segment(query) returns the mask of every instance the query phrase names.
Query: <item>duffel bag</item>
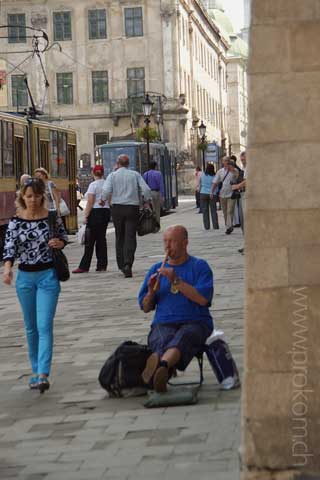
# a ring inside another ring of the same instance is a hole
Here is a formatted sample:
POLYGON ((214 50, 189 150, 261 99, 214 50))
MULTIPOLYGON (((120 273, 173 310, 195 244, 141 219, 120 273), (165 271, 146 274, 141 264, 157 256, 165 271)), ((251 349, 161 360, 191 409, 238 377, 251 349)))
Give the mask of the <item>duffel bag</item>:
POLYGON ((146 364, 148 358, 152 352, 146 345, 141 345, 135 342, 127 341, 122 343, 106 361, 101 370, 98 378, 101 386, 107 391, 110 397, 120 397, 145 394, 147 391, 147 387, 144 383, 141 376, 146 364))

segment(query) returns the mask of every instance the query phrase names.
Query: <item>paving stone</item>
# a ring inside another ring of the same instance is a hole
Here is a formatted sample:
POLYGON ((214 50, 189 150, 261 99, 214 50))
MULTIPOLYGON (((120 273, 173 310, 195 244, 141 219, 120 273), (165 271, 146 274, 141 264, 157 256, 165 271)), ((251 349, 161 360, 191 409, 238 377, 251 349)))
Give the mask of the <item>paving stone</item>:
MULTIPOLYGON (((108 272, 98 275, 93 271, 84 276, 72 275, 70 280, 63 285, 55 320, 55 343, 50 390, 43 395, 27 390, 29 372, 27 351, 21 311, 14 290, 0 284, 0 348, 0 455, 0 459, 10 462, 9 466, 1 461, 0 479, 35 480, 100 480, 104 479, 167 480, 208 480, 236 480, 239 438, 240 390, 221 392, 210 366, 205 358, 204 367, 205 382, 199 393, 199 403, 195 405, 146 410, 142 404, 144 398, 109 399, 106 392, 101 389, 97 380, 99 371, 106 359, 123 340, 132 339, 141 343, 146 342, 152 315, 140 312, 137 302, 137 294, 147 269, 155 262, 163 258, 162 233, 139 238, 132 279, 124 279, 118 271, 115 260, 114 233, 107 234, 109 258, 108 272)), ((207 259, 214 270, 215 282, 215 297, 212 310, 216 327, 224 330, 241 372, 243 363, 243 285, 244 257, 236 253, 243 240, 238 228, 228 238, 222 230, 203 232, 202 217, 196 214, 192 203, 182 202, 175 212, 162 218, 162 230, 172 224, 184 224, 188 227, 190 240, 190 253, 207 259)), ((66 249, 71 269, 77 266, 84 249, 76 243, 72 243, 66 249)), ((194 362, 178 380, 195 379, 198 374, 198 365, 194 362)))

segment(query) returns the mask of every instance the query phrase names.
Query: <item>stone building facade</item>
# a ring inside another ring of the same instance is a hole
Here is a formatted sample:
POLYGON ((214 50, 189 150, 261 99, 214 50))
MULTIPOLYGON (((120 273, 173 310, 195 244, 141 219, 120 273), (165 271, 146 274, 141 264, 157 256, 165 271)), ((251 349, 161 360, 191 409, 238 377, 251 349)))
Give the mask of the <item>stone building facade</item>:
POLYGON ((252 13, 250 34, 249 85, 249 138, 246 201, 246 340, 244 388, 242 394, 243 407, 242 420, 242 480, 315 480, 319 478, 320 467, 319 444, 319 406, 320 386, 319 377, 320 355, 319 345, 320 291, 319 267, 320 243, 320 206, 318 182, 319 172, 320 131, 319 102, 320 59, 317 46, 320 33, 320 15, 319 0, 300 1, 286 0, 271 2, 252 0, 252 13))
POLYGON ((229 152, 239 156, 240 152, 246 149, 247 142, 248 120, 247 70, 248 50, 248 45, 236 32, 232 23, 225 12, 222 0, 207 0, 204 2, 210 16, 219 27, 224 37, 228 38, 230 46, 227 53, 227 90, 228 94, 227 123, 226 128, 228 135, 228 140, 229 152))
POLYGON ((46 119, 72 127, 78 132, 78 157, 94 162, 94 147, 111 139, 130 136, 138 126, 144 125, 141 105, 145 92, 152 92, 154 103, 152 124, 159 129, 163 140, 176 145, 178 158, 191 159, 196 163, 199 156, 197 147, 199 122, 203 120, 207 126, 207 139, 227 143, 226 123, 228 101, 227 90, 227 53, 230 44, 199 0, 141 0, 133 2, 129 0, 80 0, 76 2, 69 0, 17 0, 13 2, 3 0, 1 4, 0 24, 12 24, 11 31, 1 30, 0 39, 2 68, 7 74, 7 81, 1 97, 1 108, 7 110, 23 110, 28 101, 23 80, 25 73, 36 103, 45 113, 46 119), (50 85, 46 88, 38 57, 32 57, 20 65, 19 69, 12 69, 27 57, 28 53, 17 53, 31 48, 30 40, 23 37, 24 25, 40 28, 46 31, 52 47, 40 56, 50 85))

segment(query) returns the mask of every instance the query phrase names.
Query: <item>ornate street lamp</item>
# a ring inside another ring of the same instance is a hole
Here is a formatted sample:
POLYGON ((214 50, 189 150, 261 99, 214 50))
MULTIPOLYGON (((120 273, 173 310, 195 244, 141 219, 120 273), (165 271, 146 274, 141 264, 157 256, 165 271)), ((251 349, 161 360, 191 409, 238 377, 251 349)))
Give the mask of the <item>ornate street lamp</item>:
POLYGON ((202 149, 201 147, 202 153, 202 157, 203 171, 205 171, 205 150, 206 132, 206 125, 205 125, 202 120, 201 123, 199 127, 198 126, 201 139, 201 141, 202 149))
POLYGON ((146 126, 146 130, 147 150, 147 157, 148 167, 149 169, 150 159, 150 155, 149 134, 149 130, 150 118, 152 111, 153 104, 147 92, 144 101, 142 104, 144 117, 145 117, 144 122, 146 126))

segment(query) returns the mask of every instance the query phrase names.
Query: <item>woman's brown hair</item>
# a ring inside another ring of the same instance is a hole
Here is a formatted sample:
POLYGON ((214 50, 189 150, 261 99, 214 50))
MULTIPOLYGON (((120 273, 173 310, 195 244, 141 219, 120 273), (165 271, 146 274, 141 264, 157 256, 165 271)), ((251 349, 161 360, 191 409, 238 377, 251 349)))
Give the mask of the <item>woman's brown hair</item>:
POLYGON ((38 178, 31 178, 25 181, 21 186, 20 190, 17 197, 16 204, 17 208, 26 209, 26 204, 23 198, 26 192, 27 188, 31 188, 34 193, 38 195, 42 195, 41 206, 43 206, 46 198, 46 188, 45 184, 43 180, 38 178))

